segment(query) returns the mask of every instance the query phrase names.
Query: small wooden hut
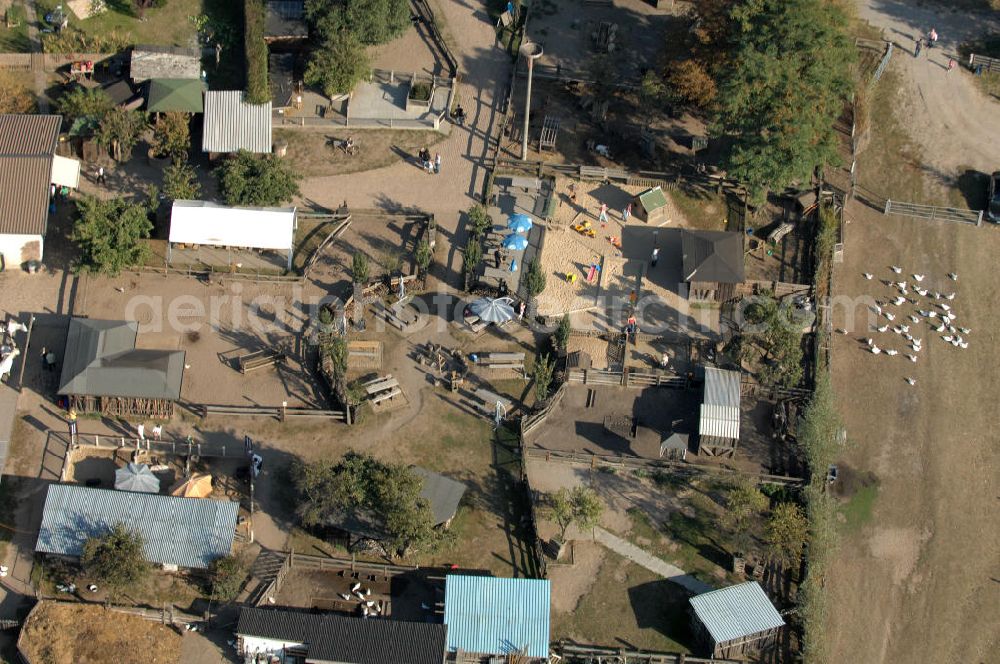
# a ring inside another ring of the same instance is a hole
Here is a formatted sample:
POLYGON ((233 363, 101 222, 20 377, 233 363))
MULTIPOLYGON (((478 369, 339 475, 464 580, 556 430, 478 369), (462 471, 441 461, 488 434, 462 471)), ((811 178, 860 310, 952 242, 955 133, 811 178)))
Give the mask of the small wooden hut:
POLYGON ((745 271, 742 233, 735 232, 715 231, 692 231, 684 230, 682 237, 682 265, 683 279, 688 285, 688 298, 694 300, 704 300, 724 302, 735 297, 736 286, 744 281, 745 271))
POLYGON ((666 220, 668 209, 668 204, 666 196, 660 186, 648 189, 633 198, 633 216, 648 223, 658 223, 666 220))
POLYGON ((756 580, 740 584, 698 595, 689 600, 692 611, 693 631, 705 647, 706 654, 713 659, 743 659, 775 645, 785 622, 756 580))
POLYGON ((127 416, 155 419, 168 419, 173 415, 175 402, 179 399, 185 363, 185 352, 179 351, 135 348, 138 327, 136 322, 74 318, 70 321, 58 393, 67 397, 69 407, 79 412, 96 412, 104 415, 127 416))

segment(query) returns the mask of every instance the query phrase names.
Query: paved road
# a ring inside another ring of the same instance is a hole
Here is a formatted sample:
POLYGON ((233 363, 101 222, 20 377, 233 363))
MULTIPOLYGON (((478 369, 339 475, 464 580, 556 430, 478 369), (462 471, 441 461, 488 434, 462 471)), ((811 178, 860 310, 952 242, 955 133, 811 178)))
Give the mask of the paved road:
POLYGON ((947 67, 950 57, 962 62, 957 50, 961 43, 990 31, 1000 31, 1000 12, 978 13, 967 11, 949 11, 944 3, 905 3, 894 0, 858 0, 858 11, 860 18, 883 30, 884 37, 899 46, 892 66, 904 76, 904 92, 897 119, 905 125, 909 135, 922 148, 920 157, 925 169, 944 186, 952 186, 964 169, 971 168, 987 174, 1000 168, 1000 99, 985 96, 976 86, 971 72, 963 66, 949 73, 947 67), (917 59, 912 56, 915 39, 926 35, 933 27, 939 34, 938 47, 925 50, 917 59))
POLYGON ((699 594, 713 590, 711 586, 688 574, 683 570, 656 557, 627 541, 597 526, 594 530, 595 540, 616 553, 682 587, 695 594, 699 594))

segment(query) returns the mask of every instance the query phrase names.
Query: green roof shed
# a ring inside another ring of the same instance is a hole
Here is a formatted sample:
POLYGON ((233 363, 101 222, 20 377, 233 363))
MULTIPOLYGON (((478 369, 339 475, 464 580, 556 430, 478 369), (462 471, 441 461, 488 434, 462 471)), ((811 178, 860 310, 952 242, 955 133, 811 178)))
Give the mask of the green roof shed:
POLYGON ((174 111, 192 113, 202 113, 204 108, 203 101, 203 93, 206 88, 205 84, 197 79, 152 79, 149 83, 147 99, 147 111, 152 112, 167 112, 174 111))
POLYGON ((635 197, 633 214, 638 218, 648 223, 661 221, 665 219, 668 211, 668 204, 666 196, 660 186, 646 190, 635 197))

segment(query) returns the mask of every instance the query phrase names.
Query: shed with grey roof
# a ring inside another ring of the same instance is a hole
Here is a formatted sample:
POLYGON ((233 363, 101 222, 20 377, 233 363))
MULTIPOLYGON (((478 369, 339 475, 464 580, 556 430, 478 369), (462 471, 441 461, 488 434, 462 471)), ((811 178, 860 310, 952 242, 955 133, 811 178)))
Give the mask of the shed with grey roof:
POLYGON ((254 153, 266 154, 272 152, 272 103, 252 104, 246 101, 244 92, 237 90, 230 91, 207 91, 204 96, 204 106, 203 151, 212 154, 227 154, 244 150, 254 153))
POLYGON ((756 580, 740 584, 698 595, 689 600, 693 615, 693 629, 713 658, 741 658, 774 645, 785 622, 756 580))
POLYGON ((185 352, 176 350, 136 349, 138 326, 136 322, 73 318, 69 325, 58 394, 68 396, 70 407, 80 412, 98 412, 107 415, 148 417, 156 419, 167 419, 173 415, 174 404, 180 397, 184 370, 185 352))
POLYGON ((94 488, 74 485, 54 484, 48 487, 41 525, 35 548, 35 552, 79 558, 87 538, 101 536, 119 523, 143 537, 145 560, 171 568, 187 568, 206 569, 215 559, 231 554, 239 507, 238 502, 178 497, 94 488))
POLYGON ((688 286, 690 299, 703 300, 726 301, 735 296, 735 287, 745 280, 745 272, 743 242, 743 235, 737 232, 684 230, 682 236, 682 279, 688 286))
POLYGON ((134 83, 138 84, 151 79, 161 78, 168 79, 199 79, 201 75, 201 65, 200 52, 196 49, 176 47, 142 45, 133 47, 130 60, 130 76, 134 83))

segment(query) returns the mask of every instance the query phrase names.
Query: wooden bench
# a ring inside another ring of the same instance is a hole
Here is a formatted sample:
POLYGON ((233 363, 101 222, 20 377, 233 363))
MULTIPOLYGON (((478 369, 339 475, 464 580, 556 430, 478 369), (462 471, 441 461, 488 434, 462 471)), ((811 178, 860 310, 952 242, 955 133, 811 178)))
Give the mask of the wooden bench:
POLYGON ((497 402, 501 403, 508 412, 512 406, 512 401, 484 388, 476 390, 475 395, 480 402, 479 408, 490 415, 494 412, 497 402))
POLYGON ((579 171, 580 178, 586 180, 598 180, 603 181, 607 179, 607 169, 602 167, 585 166, 581 165, 579 171))
POLYGON ((484 368, 499 370, 522 370, 525 368, 523 362, 521 363, 494 363, 486 364, 484 368))
POLYGON ((532 190, 536 191, 541 189, 542 184, 540 179, 520 176, 503 176, 505 177, 496 178, 495 183, 501 186, 505 186, 511 188, 519 188, 527 190, 532 190))
POLYGON ((286 356, 283 352, 270 350, 262 350, 250 354, 239 356, 237 362, 240 372, 244 374, 260 368, 277 364, 286 360, 286 356))
POLYGON ((383 319, 391 325, 402 331, 406 329, 407 323, 402 320, 391 311, 380 301, 377 301, 372 304, 375 314, 383 319))
POLYGON ((402 390, 397 387, 372 397, 371 397, 370 401, 374 406, 388 400, 392 400, 393 398, 402 394, 402 390))
POLYGON ((525 353, 521 352, 491 352, 480 355, 480 357, 485 357, 489 361, 512 362, 523 362, 525 358, 525 353))
POLYGON ((375 395, 381 392, 399 387, 398 381, 390 376, 365 384, 365 390, 368 395, 375 395))

